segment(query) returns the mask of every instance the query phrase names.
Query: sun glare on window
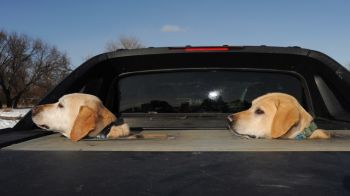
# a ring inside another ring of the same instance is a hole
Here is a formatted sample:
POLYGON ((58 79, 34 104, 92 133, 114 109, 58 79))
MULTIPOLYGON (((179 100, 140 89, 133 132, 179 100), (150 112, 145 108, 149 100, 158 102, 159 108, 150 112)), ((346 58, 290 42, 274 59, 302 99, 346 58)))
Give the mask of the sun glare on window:
POLYGON ((208 95, 208 98, 212 100, 217 100, 219 97, 221 93, 219 92, 221 91, 215 90, 214 91, 210 91, 208 95))

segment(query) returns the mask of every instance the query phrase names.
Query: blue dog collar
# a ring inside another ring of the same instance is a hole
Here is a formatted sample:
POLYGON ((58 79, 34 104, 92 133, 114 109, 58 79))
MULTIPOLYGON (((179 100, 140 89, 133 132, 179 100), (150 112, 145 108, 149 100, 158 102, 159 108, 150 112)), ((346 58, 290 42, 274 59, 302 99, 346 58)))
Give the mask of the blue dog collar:
POLYGON ((310 137, 315 130, 318 129, 318 128, 315 122, 311 122, 309 126, 307 127, 294 138, 294 139, 299 140, 308 139, 306 138, 310 137))

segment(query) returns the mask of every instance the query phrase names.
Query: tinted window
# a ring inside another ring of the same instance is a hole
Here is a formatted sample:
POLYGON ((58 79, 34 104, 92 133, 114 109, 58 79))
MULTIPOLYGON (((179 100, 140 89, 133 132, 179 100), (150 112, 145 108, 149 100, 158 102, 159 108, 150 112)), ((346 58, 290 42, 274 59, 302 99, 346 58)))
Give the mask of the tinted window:
POLYGON ((252 100, 259 96, 269 92, 282 92, 290 94, 295 97, 302 103, 303 92, 301 83, 299 79, 289 74, 269 72, 225 71, 209 71, 164 72, 132 75, 126 76, 119 80, 120 102, 119 111, 122 113, 220 113, 233 113, 248 108, 252 100))

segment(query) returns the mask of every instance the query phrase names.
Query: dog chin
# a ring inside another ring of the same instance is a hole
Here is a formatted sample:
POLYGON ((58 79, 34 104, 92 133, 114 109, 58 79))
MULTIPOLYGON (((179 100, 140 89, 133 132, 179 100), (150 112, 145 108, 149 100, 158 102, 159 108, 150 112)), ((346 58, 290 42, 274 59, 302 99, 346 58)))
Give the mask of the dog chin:
POLYGON ((252 138, 256 138, 256 136, 244 133, 243 133, 239 130, 233 126, 230 125, 229 128, 235 135, 242 137, 252 138))
POLYGON ((50 130, 50 127, 44 124, 42 125, 38 125, 38 127, 39 127, 46 130, 50 130))
POLYGON ((32 120, 36 126, 42 129, 48 130, 50 128, 48 126, 42 123, 38 122, 37 118, 32 118, 32 120))

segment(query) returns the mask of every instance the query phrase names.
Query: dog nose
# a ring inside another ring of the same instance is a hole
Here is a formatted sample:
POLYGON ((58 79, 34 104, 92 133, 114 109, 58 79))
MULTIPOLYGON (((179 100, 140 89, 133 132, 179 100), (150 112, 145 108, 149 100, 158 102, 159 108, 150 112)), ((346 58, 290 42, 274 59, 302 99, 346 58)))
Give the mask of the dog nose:
POLYGON ((227 117, 227 118, 229 122, 233 122, 235 119, 234 115, 233 114, 228 116, 227 117))
POLYGON ((38 106, 36 106, 32 108, 31 113, 32 111, 32 116, 36 115, 39 111, 40 110, 38 106))

